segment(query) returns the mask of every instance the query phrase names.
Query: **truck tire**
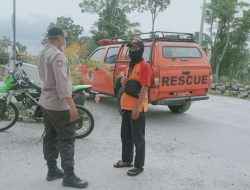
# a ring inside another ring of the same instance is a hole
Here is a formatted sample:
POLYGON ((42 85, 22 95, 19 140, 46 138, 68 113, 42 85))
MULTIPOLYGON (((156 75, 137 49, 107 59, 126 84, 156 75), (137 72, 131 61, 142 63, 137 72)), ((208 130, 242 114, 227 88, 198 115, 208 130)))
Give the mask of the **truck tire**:
POLYGON ((168 106, 171 111, 175 113, 183 113, 187 111, 191 106, 191 101, 186 101, 184 104, 175 106, 170 105, 168 106))
POLYGON ((117 95, 117 101, 119 113, 122 115, 121 104, 121 98, 124 92, 124 88, 122 87, 120 88, 119 89, 117 95))

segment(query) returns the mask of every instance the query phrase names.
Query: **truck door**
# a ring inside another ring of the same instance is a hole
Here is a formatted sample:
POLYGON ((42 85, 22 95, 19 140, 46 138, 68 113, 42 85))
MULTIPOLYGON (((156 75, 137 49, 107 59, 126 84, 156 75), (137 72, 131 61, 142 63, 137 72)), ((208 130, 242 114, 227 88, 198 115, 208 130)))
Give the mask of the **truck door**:
MULTIPOLYGON (((110 47, 105 49, 103 50, 105 50, 102 55, 102 58, 100 58, 100 64, 97 65, 94 70, 93 77, 93 86, 92 90, 106 94, 112 95, 114 94, 113 85, 113 75, 115 63, 116 62, 119 51, 119 47, 110 47)), ((92 60, 91 56, 90 59, 91 60, 92 60)))

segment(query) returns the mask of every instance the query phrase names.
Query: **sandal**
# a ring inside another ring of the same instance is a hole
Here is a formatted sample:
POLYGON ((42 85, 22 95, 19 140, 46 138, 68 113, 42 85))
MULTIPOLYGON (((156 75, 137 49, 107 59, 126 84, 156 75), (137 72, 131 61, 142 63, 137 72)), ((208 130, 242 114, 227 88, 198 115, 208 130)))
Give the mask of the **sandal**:
POLYGON ((120 160, 118 161, 112 165, 116 168, 120 168, 127 167, 131 167, 134 165, 131 163, 127 163, 120 160))
POLYGON ((143 172, 145 170, 142 168, 135 168, 135 167, 127 171, 127 175, 130 176, 136 176, 143 172))

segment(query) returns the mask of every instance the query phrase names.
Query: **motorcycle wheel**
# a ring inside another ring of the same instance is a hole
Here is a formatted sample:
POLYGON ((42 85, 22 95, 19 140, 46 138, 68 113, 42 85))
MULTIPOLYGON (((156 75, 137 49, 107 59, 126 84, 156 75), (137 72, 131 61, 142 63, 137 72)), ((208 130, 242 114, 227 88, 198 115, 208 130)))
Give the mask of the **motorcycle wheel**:
POLYGON ((14 125, 17 122, 19 114, 17 107, 11 102, 7 106, 5 109, 6 110, 3 110, 5 106, 4 107, 5 101, 6 100, 0 100, 0 132, 1 132, 8 129, 14 125))
POLYGON ((83 138, 87 136, 93 131, 94 127, 94 119, 92 115, 87 109, 80 105, 76 105, 78 112, 78 117, 76 121, 75 120, 76 137, 78 139, 83 138))

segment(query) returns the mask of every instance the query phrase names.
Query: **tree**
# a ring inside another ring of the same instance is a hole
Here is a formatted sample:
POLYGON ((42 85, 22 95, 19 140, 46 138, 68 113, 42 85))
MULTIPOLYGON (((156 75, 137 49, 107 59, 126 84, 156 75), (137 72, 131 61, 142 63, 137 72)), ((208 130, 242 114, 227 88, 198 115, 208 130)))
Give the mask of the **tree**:
POLYGON ((92 37, 91 37, 84 36, 80 38, 80 42, 84 44, 85 46, 85 47, 81 52, 79 56, 80 59, 83 60, 87 58, 90 54, 92 52, 96 49, 97 46, 95 42, 92 37))
POLYGON ((79 84, 83 81, 81 81, 82 79, 81 74, 79 72, 78 64, 82 62, 81 58, 80 60, 80 55, 86 47, 86 45, 85 44, 81 42, 77 42, 72 44, 66 48, 64 49, 64 53, 66 57, 67 57, 70 63, 71 71, 71 73, 72 81, 74 85, 79 84))
POLYGON ((130 0, 82 0, 82 3, 79 4, 80 7, 82 12, 88 12, 96 14, 98 14, 99 18, 98 21, 94 23, 94 28, 90 31, 92 32, 94 41, 98 41, 99 39, 106 38, 112 38, 118 36, 125 35, 130 32, 135 30, 135 28, 140 24, 136 23, 131 23, 127 18, 126 14, 132 11, 133 7, 130 0))
POLYGON ((17 41, 16 45, 20 53, 23 53, 27 51, 27 46, 24 45, 18 42, 17 41))
POLYGON ((9 54, 1 50, 0 51, 0 65, 4 65, 8 63, 9 61, 9 54))
POLYGON ((159 13, 164 11, 165 10, 166 10, 170 3, 170 0, 135 0, 134 2, 136 7, 138 7, 138 10, 139 12, 150 11, 152 19, 152 33, 154 30, 155 22, 156 18, 159 14, 159 13))
POLYGON ((0 38, 0 49, 4 51, 7 49, 8 49, 8 46, 9 48, 12 44, 10 38, 9 38, 5 36, 3 36, 1 40, 0 38))
MULTIPOLYGON (((134 8, 133 4, 133 0, 81 0, 81 3, 79 3, 80 8, 83 13, 87 12, 99 15, 103 13, 104 10, 107 10, 107 7, 119 7, 124 13, 128 13, 132 11, 134 8)), ((113 16, 115 16, 114 14, 113 16)))
POLYGON ((46 34, 44 34, 44 39, 42 40, 42 44, 45 44, 47 40, 48 36, 47 35, 48 30, 52 27, 57 26, 61 27, 67 35, 67 46, 78 41, 83 31, 83 27, 79 25, 74 24, 74 21, 69 17, 64 17, 62 16, 57 18, 56 22, 51 22, 48 27, 46 34))
MULTIPOLYGON (((209 29, 211 42, 210 46, 211 52, 211 60, 213 71, 215 75, 215 79, 218 81, 224 70, 226 69, 222 67, 229 65, 225 63, 226 57, 225 55, 228 55, 229 49, 235 46, 235 45, 232 39, 233 35, 236 31, 236 28, 239 27, 239 20, 240 16, 239 16, 247 5, 244 3, 240 3, 236 0, 223 0, 225 1, 217 0, 213 0, 207 5, 206 14, 206 22, 210 25, 209 29)), ((234 65, 235 64, 240 61, 238 60, 234 65)), ((248 30, 247 32, 249 32, 249 28, 248 30)))
MULTIPOLYGON (((209 55, 211 54, 211 50, 209 44, 210 46, 211 42, 209 35, 208 35, 205 33, 203 33, 202 37, 202 41, 201 45, 205 52, 209 55)), ((199 40, 199 32, 195 32, 194 34, 194 38, 197 43, 199 40)))
POLYGON ((221 74, 224 75, 230 73, 230 78, 233 78, 241 80, 245 70, 247 70, 249 62, 249 51, 247 48, 247 41, 249 36, 250 26, 250 9, 243 12, 242 17, 238 18, 235 20, 233 29, 231 33, 231 38, 228 49, 221 64, 221 74))
POLYGON ((3 65, 8 63, 9 61, 9 55, 6 51, 8 48, 9 47, 12 45, 11 41, 8 37, 4 36, 0 39, 0 65, 3 65))

